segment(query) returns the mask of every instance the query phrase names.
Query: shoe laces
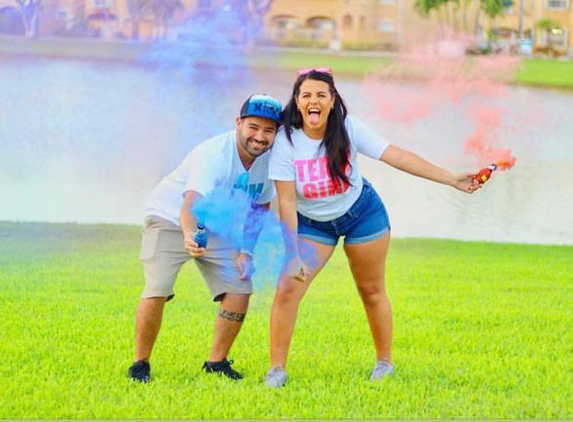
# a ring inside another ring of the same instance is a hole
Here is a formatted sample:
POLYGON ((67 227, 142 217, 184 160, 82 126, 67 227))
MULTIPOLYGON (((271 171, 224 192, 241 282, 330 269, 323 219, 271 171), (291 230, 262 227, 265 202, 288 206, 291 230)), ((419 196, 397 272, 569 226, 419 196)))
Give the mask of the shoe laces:
POLYGON ((231 366, 233 363, 234 365, 234 360, 229 360, 225 359, 221 364, 221 368, 227 368, 232 369, 231 366))
POLYGON ((278 365, 273 367, 268 371, 267 376, 267 378, 271 378, 277 375, 278 374, 286 372, 281 365, 278 365))
POLYGON ((212 368, 217 372, 221 372, 231 378, 236 379, 242 378, 242 377, 238 372, 234 370, 231 366, 234 362, 234 360, 229 360, 225 359, 219 363, 214 367, 212 368))
POLYGON ((145 361, 139 361, 134 363, 132 367, 130 368, 130 372, 132 376, 144 382, 149 382, 150 378, 150 366, 149 362, 145 361))
POLYGON ((393 371, 393 364, 391 364, 387 359, 383 359, 378 361, 377 362, 375 366, 374 371, 374 372, 386 374, 385 373, 391 374, 393 371))

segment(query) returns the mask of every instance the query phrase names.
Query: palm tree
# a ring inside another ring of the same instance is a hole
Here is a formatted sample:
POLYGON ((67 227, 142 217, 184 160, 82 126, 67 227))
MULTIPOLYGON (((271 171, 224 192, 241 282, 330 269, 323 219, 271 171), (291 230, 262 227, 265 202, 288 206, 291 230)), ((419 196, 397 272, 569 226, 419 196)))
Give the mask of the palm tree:
POLYGON ((169 27, 169 23, 178 10, 184 10, 184 6, 181 0, 127 0, 128 11, 132 21, 132 33, 131 38, 135 39, 139 39, 139 27, 142 19, 152 17, 154 22, 154 39, 164 39, 169 27))
POLYGON ((25 36, 29 38, 36 37, 39 27, 39 17, 41 5, 41 0, 16 0, 20 8, 20 12, 22 17, 22 22, 24 26, 25 30, 25 36))
POLYGON ((227 3, 232 9, 242 25, 243 33, 243 41, 250 45, 253 41, 253 34, 258 34, 264 23, 264 17, 268 12, 272 6, 273 0, 227 0, 227 3))
POLYGON ((181 0, 149 0, 149 8, 154 18, 156 30, 156 39, 164 39, 167 33, 169 24, 170 21, 178 10, 184 10, 184 6, 181 0))
POLYGON ((139 39, 139 35, 140 25, 141 21, 147 13, 149 9, 149 0, 127 0, 128 11, 131 21, 131 38, 135 40, 139 39))
POLYGON ((467 30, 467 18, 466 20, 468 4, 473 0, 463 0, 463 8, 461 4, 462 0, 415 0, 414 6, 422 16, 428 17, 432 11, 436 12, 441 32, 443 33, 446 26, 451 29, 458 31, 462 26, 464 30, 467 30), (462 20, 462 24, 460 26, 460 19, 462 20))
POLYGON ((437 15, 440 28, 440 32, 443 32, 443 24, 441 16, 439 9, 439 6, 442 0, 415 0, 414 6, 417 11, 423 16, 427 18, 433 10, 437 15))
POLYGON ((554 29, 560 29, 561 25, 557 22, 549 18, 545 18, 537 21, 536 24, 536 28, 546 31, 546 45, 548 52, 548 54, 551 53, 553 48, 551 38, 551 31, 554 29))

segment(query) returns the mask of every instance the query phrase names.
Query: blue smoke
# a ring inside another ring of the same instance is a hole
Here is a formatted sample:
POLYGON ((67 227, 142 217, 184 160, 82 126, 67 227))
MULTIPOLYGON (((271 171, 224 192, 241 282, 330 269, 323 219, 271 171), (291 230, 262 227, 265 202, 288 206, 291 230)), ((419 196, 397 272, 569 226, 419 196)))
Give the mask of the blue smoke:
MULTIPOLYGON (((252 75, 248 65, 246 46, 238 44, 233 29, 239 27, 240 23, 234 13, 222 9, 206 17, 194 16, 174 31, 177 39, 155 43, 138 62, 152 73, 156 79, 155 87, 156 91, 155 103, 172 105, 174 101, 179 103, 179 109, 186 110, 180 121, 181 136, 178 145, 170 146, 170 158, 167 164, 171 168, 176 165, 182 156, 202 141, 232 128, 233 124, 232 118, 238 115, 241 103, 229 104, 228 98, 230 90, 251 85, 252 75), (221 116, 230 116, 229 120, 221 119, 221 116)), ((243 95, 245 100, 251 93, 246 91, 243 95)))
MULTIPOLYGON (((243 230, 251 205, 251 200, 246 192, 236 190, 227 194, 217 191, 197 200, 194 204, 192 211, 197 220, 203 222, 209 231, 240 249, 243 243, 243 230)), ((263 225, 254 252, 254 262, 256 271, 253 277, 254 288, 259 291, 275 287, 282 269, 285 264, 283 234, 284 227, 273 211, 265 213, 264 221, 258 223, 263 225)), ((307 266, 312 267, 316 265, 316 256, 315 249, 307 244, 300 244, 300 254, 307 266)))

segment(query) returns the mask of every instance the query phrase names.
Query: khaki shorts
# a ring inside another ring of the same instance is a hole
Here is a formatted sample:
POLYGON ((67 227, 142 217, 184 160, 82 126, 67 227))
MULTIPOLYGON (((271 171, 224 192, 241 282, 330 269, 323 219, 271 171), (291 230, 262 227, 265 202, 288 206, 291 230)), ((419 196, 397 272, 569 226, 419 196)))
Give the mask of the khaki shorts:
MULTIPOLYGON (((168 297, 168 301, 175 295, 174 288, 176 278, 182 265, 192 258, 184 248, 184 239, 180 228, 171 222, 157 216, 146 216, 142 231, 142 243, 140 259, 144 266, 145 276, 145 287, 141 298, 158 297, 168 297)), ((195 260, 197 266, 202 274, 214 301, 221 301, 225 293, 252 294, 252 282, 239 280, 240 274, 235 263, 238 250, 221 239, 211 235, 204 256, 195 260)))

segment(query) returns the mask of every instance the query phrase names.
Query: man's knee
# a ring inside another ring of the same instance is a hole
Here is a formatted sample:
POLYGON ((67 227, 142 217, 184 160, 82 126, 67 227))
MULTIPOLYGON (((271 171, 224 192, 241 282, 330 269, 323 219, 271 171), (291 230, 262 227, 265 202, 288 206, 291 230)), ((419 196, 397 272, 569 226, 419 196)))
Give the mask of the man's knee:
POLYGON ((141 316, 143 314, 145 315, 157 313, 162 311, 164 306, 166 302, 172 298, 172 297, 153 297, 141 298, 138 308, 138 312, 141 316))

